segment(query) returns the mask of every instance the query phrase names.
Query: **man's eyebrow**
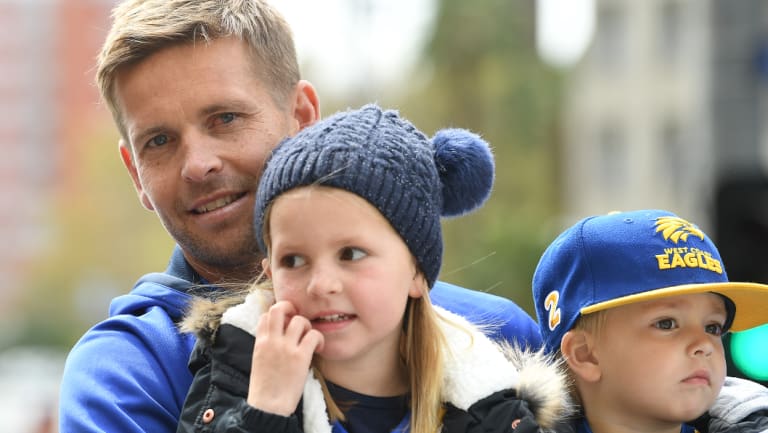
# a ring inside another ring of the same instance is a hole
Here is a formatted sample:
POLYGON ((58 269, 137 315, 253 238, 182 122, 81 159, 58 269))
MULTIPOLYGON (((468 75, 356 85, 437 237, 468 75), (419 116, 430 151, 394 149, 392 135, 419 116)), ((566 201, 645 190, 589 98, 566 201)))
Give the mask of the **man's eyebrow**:
POLYGON ((246 102, 237 100, 232 100, 230 101, 220 102, 203 107, 200 112, 202 116, 206 116, 220 112, 243 111, 249 111, 253 110, 251 109, 246 102))
POLYGON ((133 141, 142 141, 148 137, 167 131, 169 129, 163 125, 158 125, 145 129, 141 130, 135 133, 135 134, 129 131, 129 137, 133 143, 133 141))

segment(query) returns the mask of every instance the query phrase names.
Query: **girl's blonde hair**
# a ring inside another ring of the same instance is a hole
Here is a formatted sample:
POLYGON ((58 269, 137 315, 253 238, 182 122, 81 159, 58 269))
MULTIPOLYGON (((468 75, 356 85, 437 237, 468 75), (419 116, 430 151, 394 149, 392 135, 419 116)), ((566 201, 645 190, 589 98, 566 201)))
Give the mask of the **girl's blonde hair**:
POLYGON ((250 51, 254 73, 258 73, 265 82, 275 102, 281 107, 285 105, 292 90, 300 79, 298 63, 292 33, 289 26, 280 13, 263 0, 126 0, 112 10, 113 24, 97 59, 96 83, 102 96, 113 116, 123 138, 128 139, 125 127, 114 92, 116 78, 120 71, 139 63, 160 50, 171 46, 203 42, 207 43, 217 39, 229 37, 240 39, 246 43, 250 51))
MULTIPOLYGON (((405 324, 400 343, 400 354, 407 371, 411 395, 410 399, 411 415, 411 433, 434 433, 440 428, 443 411, 443 405, 441 397, 442 388, 444 349, 446 341, 439 322, 445 319, 438 315, 431 303, 428 293, 425 292, 421 298, 410 298, 404 316, 405 324)), ((346 420, 343 411, 331 396, 321 373, 314 367, 315 376, 321 381, 326 403, 331 421, 346 420)), ((452 326, 459 326, 452 323, 447 323, 452 326)))

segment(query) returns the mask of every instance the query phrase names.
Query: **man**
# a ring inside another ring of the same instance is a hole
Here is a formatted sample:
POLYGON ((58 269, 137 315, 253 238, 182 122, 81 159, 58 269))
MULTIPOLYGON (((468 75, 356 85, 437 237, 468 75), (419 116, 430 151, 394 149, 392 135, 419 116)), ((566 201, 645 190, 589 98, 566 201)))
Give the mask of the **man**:
MULTIPOLYGON (((319 100, 311 84, 300 79, 291 32, 281 16, 272 8, 258 0, 128 0, 114 9, 114 22, 98 60, 97 83, 121 133, 119 152, 144 207, 155 212, 178 245, 165 272, 144 275, 129 294, 115 298, 110 307, 110 317, 87 331, 68 356, 61 387, 60 432, 174 432, 192 378, 186 366, 195 338, 178 332, 177 325, 193 295, 214 297, 230 283, 241 283, 257 277, 261 259, 252 222, 255 191, 267 155, 284 138, 320 119, 319 100)), ((535 322, 524 311, 506 299, 437 282, 431 293, 433 302, 477 322, 489 324, 493 338, 506 338, 523 346, 538 347, 541 342, 535 322)))

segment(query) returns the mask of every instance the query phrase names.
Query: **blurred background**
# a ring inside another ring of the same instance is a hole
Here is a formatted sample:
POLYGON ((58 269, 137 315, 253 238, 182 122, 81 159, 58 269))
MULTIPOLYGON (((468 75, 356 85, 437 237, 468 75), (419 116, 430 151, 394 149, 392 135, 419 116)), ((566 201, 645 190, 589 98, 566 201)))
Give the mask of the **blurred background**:
MULTIPOLYGON (((285 14, 294 29, 304 76, 318 88, 324 115, 371 101, 395 108, 430 135, 442 127, 467 127, 484 136, 492 145, 497 159, 497 182, 489 203, 477 213, 445 222, 447 254, 440 279, 508 297, 533 315, 529 283, 540 254, 560 231, 584 216, 618 210, 662 207, 696 223, 717 242, 731 279, 768 283, 768 98, 768 0, 474 0, 272 0, 285 14)), ((173 244, 154 215, 142 208, 117 154, 117 132, 93 85, 94 59, 107 32, 114 0, 0 0, 0 165, 0 241, 0 414, 5 432, 54 432, 58 382, 66 353, 84 331, 106 316, 110 298, 128 291, 142 274, 165 269, 173 244)), ((729 374, 768 381, 768 328, 729 336, 729 374)))

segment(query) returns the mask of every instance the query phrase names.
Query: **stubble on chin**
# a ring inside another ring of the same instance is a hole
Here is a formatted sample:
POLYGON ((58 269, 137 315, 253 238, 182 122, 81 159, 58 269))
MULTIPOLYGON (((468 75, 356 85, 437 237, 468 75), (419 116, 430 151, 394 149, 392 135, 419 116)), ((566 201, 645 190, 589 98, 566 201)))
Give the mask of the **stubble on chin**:
POLYGON ((222 239, 215 239, 211 241, 201 240, 187 235, 173 236, 181 247, 187 257, 191 257, 196 271, 209 280, 214 281, 240 282, 242 283, 249 282, 258 276, 261 271, 261 261, 263 257, 251 229, 236 238, 237 242, 226 242, 222 239))

